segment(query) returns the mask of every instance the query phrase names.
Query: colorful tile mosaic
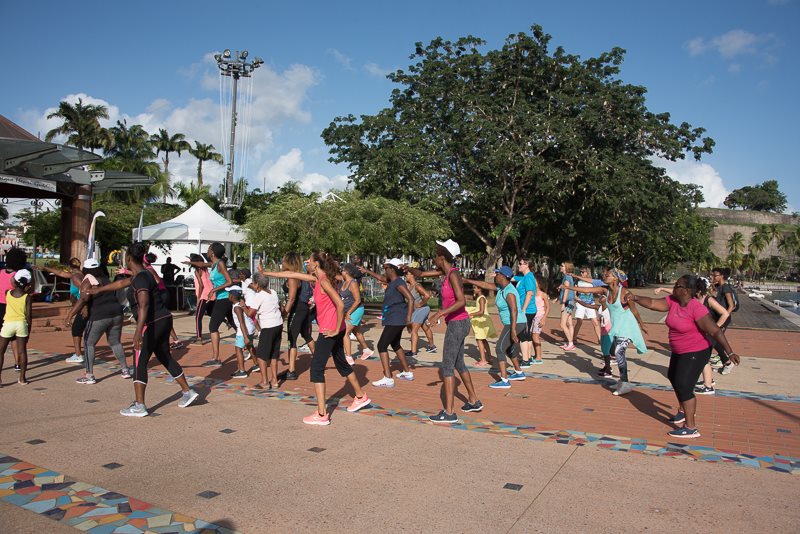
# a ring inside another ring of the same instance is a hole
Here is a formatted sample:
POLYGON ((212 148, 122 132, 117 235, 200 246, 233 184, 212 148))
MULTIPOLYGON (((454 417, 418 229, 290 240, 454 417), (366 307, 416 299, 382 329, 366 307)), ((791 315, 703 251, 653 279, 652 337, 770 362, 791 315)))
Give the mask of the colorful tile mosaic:
POLYGON ((236 532, 228 528, 159 508, 147 503, 88 483, 67 481, 65 475, 30 464, 13 457, 0 455, 0 499, 6 502, 75 528, 95 534, 161 532, 191 532, 205 534, 232 534, 236 532))

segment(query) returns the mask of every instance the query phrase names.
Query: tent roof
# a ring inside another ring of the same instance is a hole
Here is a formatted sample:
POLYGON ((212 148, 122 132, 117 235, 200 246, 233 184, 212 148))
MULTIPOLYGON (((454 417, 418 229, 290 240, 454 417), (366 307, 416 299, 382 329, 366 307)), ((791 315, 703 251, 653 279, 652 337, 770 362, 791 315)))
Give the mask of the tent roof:
MULTIPOLYGON (((246 236, 238 227, 222 217, 202 200, 199 201, 177 217, 161 223, 144 227, 142 233, 142 240, 205 242, 212 242, 247 243, 246 236)), ((132 232, 133 238, 137 239, 137 228, 133 228, 132 232)))

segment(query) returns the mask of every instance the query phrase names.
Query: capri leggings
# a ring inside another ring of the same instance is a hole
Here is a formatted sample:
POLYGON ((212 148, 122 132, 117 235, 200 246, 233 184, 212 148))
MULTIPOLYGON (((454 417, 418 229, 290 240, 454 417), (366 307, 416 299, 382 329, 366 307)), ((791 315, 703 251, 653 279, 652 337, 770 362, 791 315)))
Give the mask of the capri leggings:
POLYGON ((86 331, 87 319, 79 312, 74 319, 71 327, 71 331, 72 337, 84 337, 85 329, 86 331))
POLYGON ((385 353, 388 351, 388 347, 391 346, 394 351, 400 350, 401 346, 401 340, 402 334, 406 327, 403 325, 385 325, 381 335, 377 344, 378 352, 381 353, 385 353))
POLYGON ((619 367, 622 368, 627 366, 626 351, 631 341, 630 339, 618 337, 615 336, 612 341, 609 355, 615 357, 619 367))
POLYGON ((283 326, 282 324, 274 327, 261 329, 259 336, 259 340, 256 352, 258 359, 268 362, 273 359, 277 360, 280 355, 280 339, 282 334, 283 326))
POLYGON ((466 336, 470 333, 471 324, 469 318, 458 320, 451 320, 447 324, 444 341, 442 361, 442 377, 453 377, 456 369, 461 375, 468 370, 464 361, 464 343, 466 336))
POLYGON ((148 380, 147 367, 151 355, 155 353, 157 359, 167 370, 172 377, 176 378, 183 375, 182 367, 171 357, 169 345, 170 333, 173 327, 173 320, 171 315, 150 324, 146 324, 143 331, 142 340, 140 351, 134 353, 134 382, 146 384, 148 380))
POLYGON ((328 359, 332 356, 337 370, 342 377, 346 377, 353 373, 352 366, 346 361, 343 345, 345 330, 341 330, 335 337, 326 337, 320 334, 316 341, 310 369, 310 381, 313 383, 324 383, 326 378, 324 374, 328 359))
POLYGON ((207 312, 213 305, 213 301, 209 301, 205 299, 198 300, 197 307, 195 316, 196 328, 196 334, 198 339, 202 339, 203 320, 207 312))
POLYGON ((121 336, 123 319, 121 314, 113 317, 90 320, 87 325, 84 343, 86 359, 85 360, 85 369, 88 374, 93 374, 93 366, 95 361, 96 345, 104 334, 113 353, 123 369, 127 368, 124 350, 121 341, 121 336))
POLYGON ((294 313, 290 315, 288 322, 288 340, 290 349, 297 349, 297 339, 301 334, 307 343, 312 340, 311 317, 311 311, 307 303, 297 302, 294 313))
POLYGON ((711 347, 702 351, 681 354, 671 353, 670 362, 668 372, 668 378, 675 392, 677 399, 681 402, 685 402, 695 397, 694 390, 697 381, 704 367, 709 361, 711 353, 711 347))
POLYGON ((218 333, 221 325, 231 313, 232 308, 232 304, 230 300, 226 298, 216 300, 213 308, 209 325, 209 331, 212 333, 218 333))
MULTIPOLYGON (((508 358, 514 359, 519 357, 519 343, 513 343, 511 336, 511 325, 505 325, 496 344, 496 352, 498 363, 505 363, 508 358)), ((517 323, 515 329, 519 340, 522 341, 522 334, 527 328, 526 323, 517 323)))

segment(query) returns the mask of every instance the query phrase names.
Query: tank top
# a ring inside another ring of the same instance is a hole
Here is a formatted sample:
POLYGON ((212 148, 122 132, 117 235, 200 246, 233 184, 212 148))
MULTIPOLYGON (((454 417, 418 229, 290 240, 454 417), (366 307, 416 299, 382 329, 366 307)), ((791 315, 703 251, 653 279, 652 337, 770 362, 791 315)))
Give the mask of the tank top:
POLYGON ((70 296, 75 298, 76 300, 80 298, 80 290, 79 286, 75 285, 71 278, 70 281, 70 296))
POLYGON ((537 312, 535 316, 536 318, 540 318, 544 316, 545 312, 545 303, 543 298, 537 295, 535 298, 536 308, 537 306, 537 312))
MULTIPOLYGON (((225 276, 219 272, 220 262, 216 262, 218 263, 210 270, 209 277, 211 283, 214 288, 220 287, 226 283, 225 276)), ((216 293, 215 296, 216 300, 227 299, 228 297, 228 291, 224 290, 216 293)))
MULTIPOLYGON (((104 292, 92 296, 89 302, 88 307, 89 318, 93 320, 113 318, 122 314, 122 307, 119 302, 118 296, 116 292, 104 292)), ((110 283, 109 278, 103 278, 97 279, 88 274, 85 280, 89 280, 91 285, 96 287, 106 285, 110 283)))
POLYGON ((638 353, 643 354, 647 352, 647 348, 637 321, 630 309, 623 307, 620 301, 623 288, 620 287, 616 296, 616 300, 611 303, 611 291, 609 288, 609 297, 607 300, 607 308, 611 317, 611 327, 609 332, 609 336, 630 339, 636 347, 638 353))
MULTIPOLYGON (((444 278, 441 291, 442 299, 442 308, 445 309, 453 305, 456 301, 453 289, 450 283, 450 274, 454 271, 458 271, 458 268, 453 267, 444 278)), ((464 306, 447 315, 445 318, 446 323, 451 321, 468 319, 469 315, 464 306)))
POLYGON ((24 294, 20 297, 14 297, 10 290, 5 294, 6 304, 6 310, 4 320, 9 322, 14 321, 25 321, 26 304, 28 295, 24 294))
POLYGON ((413 285, 408 285, 408 287, 412 296, 413 301, 415 304, 421 302, 422 298, 420 294, 416 289, 416 283, 412 286, 413 285))
POLYGON ((6 297, 6 293, 12 289, 13 289, 13 282, 12 284, 13 277, 16 271, 9 271, 5 269, 0 269, 0 303, 4 304, 7 302, 6 297))
POLYGON ((212 284, 210 278, 209 273, 207 268, 200 268, 195 272, 199 272, 199 277, 202 283, 202 290, 201 292, 199 284, 195 284, 195 292, 198 300, 209 300, 209 294, 212 288, 212 284))
POLYGON ((343 286, 339 293, 344 305, 345 313, 349 310, 355 302, 355 299, 350 287, 353 282, 357 282, 354 280, 352 280, 343 286))
POLYGON ((383 324, 391 326, 405 326, 407 317, 407 304, 403 295, 398 289, 407 285, 402 278, 398 277, 390 282, 385 291, 382 312, 383 324))
POLYGON ((345 329, 345 322, 343 313, 341 322, 337 327, 336 323, 337 315, 336 307, 329 296, 322 288, 322 281, 328 278, 323 272, 321 279, 313 286, 313 297, 316 303, 317 315, 317 320, 320 330, 330 330, 341 331, 345 329))
MULTIPOLYGON (((300 287, 297 292, 292 308, 286 311, 289 313, 294 313, 299 304, 308 305, 309 300, 313 297, 313 290, 310 283, 302 280, 300 287)), ((287 298, 289 293, 288 279, 283 285, 283 291, 287 298)), ((348 308, 345 304, 345 310, 348 308)))
MULTIPOLYGON (((248 316, 245 311, 245 313, 243 313, 244 320, 248 335, 252 335, 255 330, 255 325, 253 319, 248 316)), ((243 331, 237 314, 234 309, 233 316, 233 320, 236 328, 237 334, 243 336, 243 331)), ((241 308, 244 312, 244 308, 240 303, 236 303, 233 308, 241 308)))

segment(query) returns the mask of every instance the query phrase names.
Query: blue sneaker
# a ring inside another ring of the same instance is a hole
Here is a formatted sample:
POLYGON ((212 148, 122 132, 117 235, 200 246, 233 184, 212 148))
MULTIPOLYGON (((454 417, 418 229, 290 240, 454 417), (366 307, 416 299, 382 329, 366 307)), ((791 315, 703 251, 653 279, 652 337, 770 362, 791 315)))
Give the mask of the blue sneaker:
POLYGON ((542 359, 534 359, 532 361, 534 365, 540 365, 544 363, 542 359))
POLYGON ((442 409, 438 414, 431 416, 428 418, 431 422, 436 423, 453 424, 458 423, 458 417, 455 413, 449 414, 442 409))
POLYGON ((696 438, 700 437, 699 429, 691 429, 685 426, 668 432, 669 437, 682 438, 696 438))
POLYGON ((526 375, 521 371, 517 372, 516 372, 509 374, 508 379, 508 380, 515 381, 519 381, 524 380, 526 379, 526 375))
POLYGON ((685 413, 681 410, 679 410, 676 414, 675 416, 671 417, 668 421, 669 423, 676 424, 681 424, 685 422, 685 413))
POLYGON ((508 389, 512 386, 511 385, 508 379, 504 380, 502 379, 488 386, 491 388, 496 389, 508 389))

